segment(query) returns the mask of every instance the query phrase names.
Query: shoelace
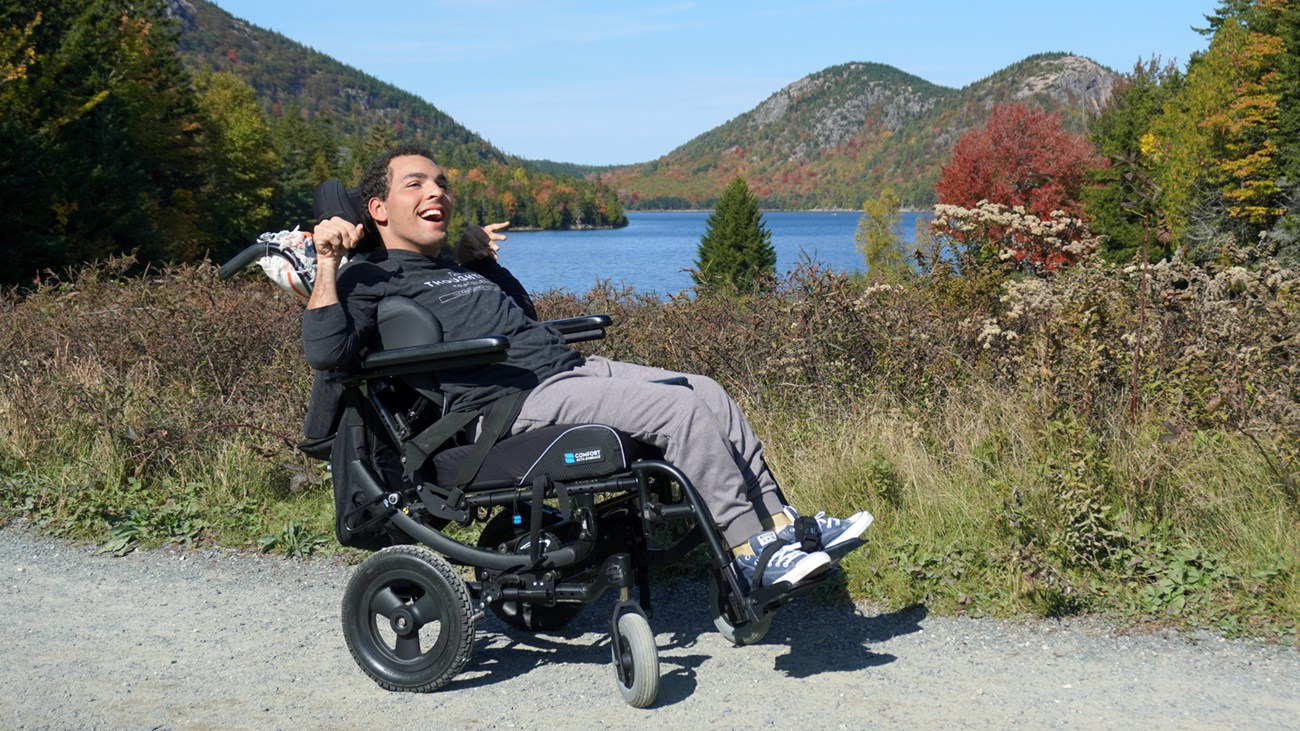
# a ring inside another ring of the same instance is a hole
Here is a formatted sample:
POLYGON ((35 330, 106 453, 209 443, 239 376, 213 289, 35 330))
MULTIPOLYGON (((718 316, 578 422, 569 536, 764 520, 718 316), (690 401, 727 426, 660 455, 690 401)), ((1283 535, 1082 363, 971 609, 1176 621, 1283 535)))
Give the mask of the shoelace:
POLYGON ((799 550, 793 545, 788 545, 779 549, 774 553, 769 562, 769 567, 783 568, 787 568, 798 562, 802 558, 809 555, 799 550))

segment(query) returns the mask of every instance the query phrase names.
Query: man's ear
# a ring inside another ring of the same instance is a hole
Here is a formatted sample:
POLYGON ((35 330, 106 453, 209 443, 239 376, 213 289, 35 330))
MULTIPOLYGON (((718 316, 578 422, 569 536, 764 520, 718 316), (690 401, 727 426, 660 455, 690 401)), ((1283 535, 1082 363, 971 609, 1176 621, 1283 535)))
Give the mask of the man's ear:
POLYGON ((387 221, 387 215, 386 206, 381 198, 373 197, 367 200, 367 209, 371 219, 378 225, 384 225, 387 221))

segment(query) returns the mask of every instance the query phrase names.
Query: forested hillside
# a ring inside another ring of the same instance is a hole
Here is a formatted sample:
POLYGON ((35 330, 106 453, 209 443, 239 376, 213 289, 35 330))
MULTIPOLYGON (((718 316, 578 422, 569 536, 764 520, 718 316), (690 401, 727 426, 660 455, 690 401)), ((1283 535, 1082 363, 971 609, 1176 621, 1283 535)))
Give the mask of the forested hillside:
POLYGON ((56 271, 132 251, 143 264, 223 258, 255 240, 259 233, 310 224, 310 193, 320 181, 333 176, 353 182, 365 160, 397 140, 428 142, 447 166, 460 203, 453 222, 510 220, 518 227, 564 228, 625 225, 626 219, 614 193, 600 184, 541 172, 503 154, 428 103, 272 33, 246 25, 202 0, 20 0, 0 6, 0 206, 5 211, 7 267, 0 271, 0 283, 30 282, 44 270, 56 271))
POLYGON ((197 79, 214 73, 233 75, 251 87, 258 104, 280 137, 280 146, 292 174, 305 175, 312 187, 324 173, 351 181, 374 152, 399 140, 428 142, 439 160, 448 168, 457 192, 461 216, 473 221, 511 220, 516 227, 559 228, 606 227, 627 224, 611 191, 600 185, 540 170, 502 152, 427 101, 283 36, 235 18, 207 0, 167 0, 167 12, 180 26, 178 45, 183 63, 197 79))
POLYGON ((1118 75, 1085 58, 1057 53, 1031 57, 959 90, 938 86, 889 66, 872 63, 850 63, 825 69, 778 91, 758 107, 690 141, 656 161, 590 175, 616 187, 625 205, 632 208, 708 207, 730 176, 743 175, 765 206, 773 208, 856 208, 884 187, 893 187, 905 205, 920 207, 934 203, 933 185, 956 140, 966 131, 985 123, 993 106, 1015 100, 1061 113, 1068 127, 1080 132, 1106 101, 1118 75))

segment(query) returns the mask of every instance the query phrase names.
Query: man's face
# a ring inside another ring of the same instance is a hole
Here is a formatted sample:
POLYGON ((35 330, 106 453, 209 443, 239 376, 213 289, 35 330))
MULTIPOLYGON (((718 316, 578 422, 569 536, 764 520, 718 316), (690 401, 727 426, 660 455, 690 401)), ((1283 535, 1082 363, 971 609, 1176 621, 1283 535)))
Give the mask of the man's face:
POLYGON ((436 255, 446 243, 454 201, 447 189, 447 179, 439 166, 423 156, 414 155, 394 157, 389 163, 390 185, 386 199, 372 198, 368 203, 371 216, 377 225, 387 248, 411 250, 428 255, 436 255))

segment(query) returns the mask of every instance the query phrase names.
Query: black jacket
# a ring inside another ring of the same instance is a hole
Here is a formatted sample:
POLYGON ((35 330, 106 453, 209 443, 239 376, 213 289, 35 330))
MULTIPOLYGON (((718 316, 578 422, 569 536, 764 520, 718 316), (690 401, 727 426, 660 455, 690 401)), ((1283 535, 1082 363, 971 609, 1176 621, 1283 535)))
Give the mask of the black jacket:
POLYGON ((376 313, 379 300, 389 296, 406 296, 425 306, 441 323, 445 341, 504 334, 511 341, 505 362, 439 375, 451 411, 481 407, 508 393, 533 387, 549 376, 575 368, 584 361, 581 355, 564 344, 560 334, 537 321, 534 306, 517 278, 493 259, 480 260, 469 266, 459 266, 448 257, 430 258, 413 252, 377 250, 340 268, 337 286, 341 304, 306 310, 301 330, 308 363, 318 371, 304 431, 308 439, 321 439, 333 433, 338 422, 341 388, 325 384, 320 372, 354 366, 363 354, 377 346, 376 313))

